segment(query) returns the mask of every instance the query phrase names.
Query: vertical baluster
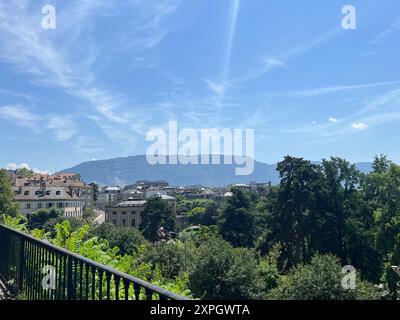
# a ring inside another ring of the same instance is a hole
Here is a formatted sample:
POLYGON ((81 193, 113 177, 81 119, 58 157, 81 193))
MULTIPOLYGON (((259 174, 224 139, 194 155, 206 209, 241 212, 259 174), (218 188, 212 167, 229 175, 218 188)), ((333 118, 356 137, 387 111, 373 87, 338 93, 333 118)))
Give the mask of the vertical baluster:
POLYGON ((126 301, 129 300, 129 292, 130 284, 129 280, 128 280, 124 278, 123 281, 124 288, 125 292, 125 299, 126 301))
POLYGON ((75 258, 73 258, 74 265, 74 269, 73 284, 75 296, 74 298, 76 299, 78 290, 78 274, 77 270, 78 266, 78 260, 75 258))
POLYGON ((54 268, 54 278, 51 280, 54 281, 54 290, 52 287, 51 292, 50 300, 54 300, 56 299, 55 297, 57 286, 57 272, 56 263, 55 252, 53 251, 51 251, 51 263, 54 268))
POLYGON ((79 299, 82 300, 83 298, 83 261, 80 261, 79 264, 79 268, 80 272, 79 277, 80 278, 79 281, 79 299))
POLYGON ((86 262, 85 264, 85 290, 86 288, 85 293, 85 297, 87 301, 89 298, 89 278, 90 264, 89 266, 86 262))
POLYGON ((74 288, 73 269, 73 260, 72 256, 68 256, 67 275, 67 299, 70 300, 75 300, 74 288))
POLYGON ((91 289, 92 293, 92 300, 96 300, 96 267, 94 266, 92 266, 92 291, 91 289))
POLYGON ((152 298, 153 292, 151 290, 146 288, 145 291, 147 301, 148 300, 152 300, 152 298))
POLYGON ((112 277, 111 273, 107 272, 106 273, 106 286, 107 296, 107 300, 110 300, 110 291, 111 275, 112 277))
POLYGON ((139 284, 135 283, 134 284, 134 288, 135 300, 140 300, 140 298, 141 286, 139 284))
POLYGON ((56 251, 54 254, 55 262, 55 270, 56 274, 55 278, 56 288, 54 292, 54 300, 58 300, 59 296, 60 286, 59 287, 60 271, 60 264, 59 255, 56 251))
POLYGON ((19 238, 20 242, 19 259, 19 273, 18 278, 19 284, 18 282, 19 287, 18 289, 20 294, 24 293, 23 292, 23 287, 25 267, 25 240, 21 237, 19 238))
POLYGON ((65 255, 63 255, 63 278, 62 282, 63 282, 62 300, 64 300, 66 299, 67 279, 67 256, 65 255))
POLYGON ((99 273, 99 300, 101 301, 103 297, 103 275, 104 271, 100 269, 98 273, 99 273))
POLYGON ((120 277, 116 275, 114 275, 115 291, 115 300, 119 300, 119 289, 120 281, 120 277))

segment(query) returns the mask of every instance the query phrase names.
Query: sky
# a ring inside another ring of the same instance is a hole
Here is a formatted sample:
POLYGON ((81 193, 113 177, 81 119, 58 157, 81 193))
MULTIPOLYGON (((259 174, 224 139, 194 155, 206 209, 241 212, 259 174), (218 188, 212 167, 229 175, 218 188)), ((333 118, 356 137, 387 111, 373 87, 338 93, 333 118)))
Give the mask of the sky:
POLYGON ((294 1, 290 0, 148 0, 106 1, 84 0, 53 1, 27 0, 0 0, 0 167, 14 168, 22 166, 53 172, 87 161, 144 154, 149 144, 145 138, 148 131, 154 128, 167 128, 169 121, 177 121, 179 128, 230 128, 255 129, 255 159, 274 164, 288 154, 315 161, 332 156, 341 156, 353 162, 371 161, 374 155, 383 153, 396 162, 400 162, 400 6, 399 0, 294 1), (342 29, 342 7, 351 4, 356 10, 356 30, 342 29), (52 4, 56 10, 56 29, 42 29, 42 8, 52 4))

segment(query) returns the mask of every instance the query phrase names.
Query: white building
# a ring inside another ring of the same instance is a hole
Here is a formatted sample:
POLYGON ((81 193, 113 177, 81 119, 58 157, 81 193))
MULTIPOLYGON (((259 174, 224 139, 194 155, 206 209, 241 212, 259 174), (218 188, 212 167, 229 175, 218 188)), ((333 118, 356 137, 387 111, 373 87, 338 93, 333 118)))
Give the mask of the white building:
POLYGON ((80 218, 82 217, 83 209, 85 203, 83 198, 81 198, 66 188, 62 187, 49 187, 27 186, 21 187, 13 187, 15 200, 19 204, 20 210, 28 219, 32 213, 40 209, 50 209, 55 208, 61 210, 64 216, 80 218))

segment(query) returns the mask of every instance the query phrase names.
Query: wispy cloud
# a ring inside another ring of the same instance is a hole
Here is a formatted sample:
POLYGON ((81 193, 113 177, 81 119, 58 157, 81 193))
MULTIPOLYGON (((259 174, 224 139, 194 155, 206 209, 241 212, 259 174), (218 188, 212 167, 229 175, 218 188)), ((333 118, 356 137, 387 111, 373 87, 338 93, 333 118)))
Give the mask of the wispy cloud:
MULTIPOLYGON (((160 23, 164 16, 173 14, 179 6, 179 2, 169 2, 155 1, 150 4, 146 1, 135 0, 122 4, 118 1, 113 1, 105 3, 92 0, 80 1, 72 1, 62 5, 63 10, 59 10, 60 14, 57 28, 51 37, 47 31, 42 30, 36 16, 32 16, 31 11, 27 9, 34 6, 33 2, 28 0, 23 3, 15 1, 0 5, 0 15, 3 21, 0 25, 0 41, 7 44, 0 54, 0 59, 10 64, 17 72, 29 74, 33 83, 40 86, 55 87, 62 90, 67 94, 79 100, 82 105, 91 107, 82 111, 92 115, 94 110, 96 116, 88 118, 93 120, 106 135, 116 143, 125 143, 133 140, 129 137, 139 132, 130 123, 149 120, 145 111, 135 112, 138 108, 123 94, 109 89, 97 79, 96 70, 93 66, 97 61, 99 47, 95 47, 92 41, 79 41, 79 48, 76 48, 77 39, 90 39, 86 34, 91 32, 89 23, 94 13, 101 17, 114 14, 118 15, 126 9, 136 8, 128 12, 136 12, 140 8, 140 25, 133 29, 127 27, 127 32, 119 35, 122 37, 127 36, 126 43, 135 43, 146 49, 153 47, 159 43, 165 35, 160 23), (129 30, 135 30, 135 35, 129 30)), ((60 119, 58 115, 48 114, 46 127, 54 132, 58 140, 68 140, 76 131, 70 116, 60 119)), ((25 120, 25 127, 30 122, 33 127, 35 120, 29 119, 19 119, 21 124, 25 120)), ((4 109, 3 113, 13 111, 4 109)))
POLYGON ((382 41, 396 31, 400 29, 400 18, 398 18, 395 22, 391 23, 391 25, 387 28, 375 36, 370 42, 371 45, 374 45, 382 41))
POLYGON ((348 91, 352 90, 363 89, 378 87, 394 85, 400 83, 396 81, 392 81, 394 82, 380 82, 367 84, 355 85, 336 86, 317 88, 313 89, 305 90, 290 92, 289 95, 296 96, 309 97, 323 95, 336 93, 344 91, 348 91))
POLYGON ((78 131, 76 124, 69 115, 61 115, 52 113, 41 115, 34 113, 21 105, 9 105, 0 107, 0 119, 4 119, 12 122, 19 126, 28 128, 36 133, 40 133, 44 130, 52 131, 54 140, 63 141, 71 139, 78 131))
POLYGON ((358 130, 364 130, 368 128, 368 125, 364 124, 366 123, 358 122, 354 122, 351 124, 351 128, 358 130))

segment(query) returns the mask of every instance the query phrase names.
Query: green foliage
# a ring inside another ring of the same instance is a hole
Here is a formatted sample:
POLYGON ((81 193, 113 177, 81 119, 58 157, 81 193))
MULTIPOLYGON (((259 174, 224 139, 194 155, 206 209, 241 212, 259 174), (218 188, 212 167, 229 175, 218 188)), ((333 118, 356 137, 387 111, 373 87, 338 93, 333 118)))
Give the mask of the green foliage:
POLYGON ((14 194, 9 180, 6 172, 4 169, 0 169, 0 216, 5 215, 7 215, 15 217, 18 215, 19 211, 18 205, 14 200, 14 194))
POLYGON ((184 252, 183 248, 179 246, 174 242, 166 242, 162 241, 151 245, 148 245, 143 253, 143 262, 150 263, 153 267, 157 266, 159 269, 162 276, 169 279, 173 279, 179 275, 183 269, 184 261, 184 252))
POLYGON ((19 215, 15 217, 8 215, 4 215, 0 217, 0 222, 5 225, 18 231, 24 232, 28 232, 27 225, 27 221, 25 217, 21 215, 19 215))
POLYGON ((61 216, 62 214, 61 210, 53 208, 51 209, 40 209, 32 213, 29 219, 28 226, 31 229, 40 228, 44 226, 46 222, 47 222, 51 219, 55 219, 61 216))
POLYGON ((342 267, 338 258, 332 255, 317 255, 312 258, 311 263, 307 265, 301 264, 290 272, 288 276, 282 277, 278 287, 270 291, 268 298, 276 300, 345 300, 368 299, 379 299, 380 295, 376 288, 372 285, 366 282, 356 281, 356 290, 346 290, 341 286, 341 282, 343 275, 341 272, 342 267))
POLYGON ((251 247, 254 243, 256 232, 255 218, 254 214, 251 210, 251 204, 249 196, 239 189, 233 187, 232 191, 233 195, 228 199, 226 204, 223 209, 219 223, 219 227, 220 233, 225 240, 229 242, 235 247, 251 247))
POLYGON ((199 246, 196 250, 190 265, 189 277, 191 290, 195 296, 205 299, 251 299, 261 296, 260 290, 265 289, 265 286, 260 286, 260 281, 263 281, 260 276, 264 276, 264 281, 270 277, 265 274, 267 269, 259 270, 257 260, 254 251, 244 248, 234 248, 227 242, 218 238, 210 238, 199 246))
POLYGON ((19 168, 18 170, 17 168, 16 174, 21 177, 25 178, 29 178, 35 175, 34 171, 26 168, 19 168))
POLYGON ((142 232, 143 236, 148 240, 152 242, 155 242, 160 240, 158 233, 158 230, 162 227, 169 232, 175 231, 175 223, 176 225, 175 217, 168 203, 159 197, 153 197, 148 200, 145 208, 141 214, 141 222, 139 228, 142 232))
POLYGON ((111 247, 117 247, 122 255, 128 254, 132 254, 134 252, 138 252, 138 248, 146 242, 140 231, 135 228, 119 228, 114 226, 110 224, 103 224, 94 227, 88 234, 88 238, 95 237, 107 240, 111 247))

